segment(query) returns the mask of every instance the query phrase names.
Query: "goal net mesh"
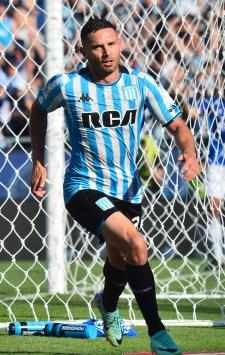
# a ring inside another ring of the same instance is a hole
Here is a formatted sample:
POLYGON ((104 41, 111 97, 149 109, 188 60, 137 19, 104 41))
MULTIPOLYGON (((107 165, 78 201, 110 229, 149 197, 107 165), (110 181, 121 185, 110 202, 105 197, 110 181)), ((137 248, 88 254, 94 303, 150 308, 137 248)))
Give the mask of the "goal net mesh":
MULTIPOLYGON (((85 1, 65 0, 63 4, 63 23, 62 34, 65 72, 86 64, 80 52, 80 30, 87 19, 91 16, 105 17, 117 25, 122 39, 122 51, 121 62, 147 72, 161 83, 182 109, 183 117, 195 136, 201 171, 198 178, 190 183, 185 181, 179 171, 180 167, 177 161, 178 151, 168 131, 155 122, 147 111, 138 158, 138 165, 144 189, 142 233, 148 244, 150 264, 154 272, 160 311, 162 318, 177 320, 187 320, 210 319, 209 309, 216 311, 219 320, 224 319, 225 298, 224 239, 224 207, 222 202, 215 227, 221 231, 221 238, 213 239, 210 233, 210 223, 214 220, 210 212, 213 206, 207 190, 206 174, 212 137, 210 130, 214 124, 217 128, 215 151, 218 156, 220 147, 225 145, 221 132, 225 131, 224 85, 225 67, 224 58, 225 54, 224 1, 213 1, 125 0, 85 1)), ((49 193, 40 201, 30 193, 29 182, 32 167, 31 160, 31 149, 28 127, 30 108, 39 90, 47 80, 46 67, 48 43, 46 39, 46 27, 48 19, 44 0, 13 0, 0 3, 0 130, 0 286, 1 290, 0 311, 5 321, 27 319, 76 319, 82 316, 87 318, 96 316, 92 301, 94 293, 103 287, 102 269, 106 255, 105 246, 99 244, 97 238, 84 230, 65 213, 66 289, 64 294, 48 292, 48 270, 46 256, 48 232, 46 221, 51 218, 45 206, 49 193), (86 305, 86 314, 81 315, 77 309, 79 305, 86 305)), ((124 316, 133 321, 140 318, 131 290, 127 286, 121 300, 128 310, 124 316)), ((65 137, 66 165, 70 155, 69 138, 65 127, 65 137)))

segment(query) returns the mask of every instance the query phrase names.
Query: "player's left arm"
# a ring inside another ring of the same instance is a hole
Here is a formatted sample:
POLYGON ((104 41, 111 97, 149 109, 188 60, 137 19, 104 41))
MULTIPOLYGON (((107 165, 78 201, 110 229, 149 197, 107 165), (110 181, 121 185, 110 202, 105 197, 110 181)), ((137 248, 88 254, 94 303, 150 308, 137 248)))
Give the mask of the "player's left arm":
POLYGON ((178 161, 183 163, 180 173, 184 174, 184 179, 189 181, 196 177, 199 171, 199 165, 196 157, 195 146, 195 141, 193 136, 190 130, 184 121, 180 118, 173 121, 166 126, 169 131, 174 137, 176 144, 181 152, 178 157, 178 161))

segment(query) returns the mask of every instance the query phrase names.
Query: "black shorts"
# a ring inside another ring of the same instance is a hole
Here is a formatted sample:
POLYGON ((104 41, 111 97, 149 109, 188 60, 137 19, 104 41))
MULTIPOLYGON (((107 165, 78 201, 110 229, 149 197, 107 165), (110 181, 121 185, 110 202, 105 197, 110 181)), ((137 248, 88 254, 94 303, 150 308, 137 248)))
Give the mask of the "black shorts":
POLYGON ((139 229, 141 224, 141 204, 135 204, 125 201, 120 200, 109 196, 99 191, 95 190, 87 189, 89 190, 82 190, 76 193, 66 205, 66 208, 69 213, 81 226, 85 228, 90 232, 98 236, 101 242, 105 242, 101 235, 101 231, 106 219, 115 212, 119 211, 132 221, 137 229, 139 229))

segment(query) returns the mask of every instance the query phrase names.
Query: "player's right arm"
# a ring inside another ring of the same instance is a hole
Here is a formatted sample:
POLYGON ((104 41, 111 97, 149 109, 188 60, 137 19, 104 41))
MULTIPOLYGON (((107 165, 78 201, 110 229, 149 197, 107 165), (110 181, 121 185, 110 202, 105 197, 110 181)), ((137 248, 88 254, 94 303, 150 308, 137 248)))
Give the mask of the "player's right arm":
POLYGON ((61 90, 61 79, 62 75, 60 74, 51 78, 47 83, 46 87, 40 91, 37 98, 34 102, 32 106, 30 118, 30 126, 29 124, 30 131, 32 151, 32 155, 33 167, 31 177, 31 189, 32 193, 38 197, 43 197, 46 192, 45 190, 46 176, 47 178, 46 169, 44 163, 45 142, 47 126, 47 113, 55 110, 63 105, 63 98, 61 90))
POLYGON ((31 110, 30 123, 29 127, 30 131, 31 142, 32 148, 32 155, 33 167, 31 177, 31 189, 32 193, 38 197, 43 197, 46 191, 44 189, 46 181, 46 169, 44 165, 44 161, 45 141, 47 126, 47 112, 43 110, 37 99, 33 103, 31 110))

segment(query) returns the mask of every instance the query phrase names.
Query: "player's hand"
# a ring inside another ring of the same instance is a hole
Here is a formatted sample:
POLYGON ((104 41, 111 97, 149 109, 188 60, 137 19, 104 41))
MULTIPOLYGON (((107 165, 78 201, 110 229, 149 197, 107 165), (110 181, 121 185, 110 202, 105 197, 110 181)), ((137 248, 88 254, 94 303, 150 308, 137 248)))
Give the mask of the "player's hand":
POLYGON ((46 191, 44 187, 45 187, 46 179, 47 175, 45 166, 40 163, 41 162, 36 162, 33 166, 31 178, 31 190, 34 195, 41 198, 42 197, 45 195, 46 191))
POLYGON ((188 181, 192 180, 194 178, 198 175, 199 169, 199 165, 196 158, 195 154, 189 153, 183 153, 178 156, 178 161, 182 163, 183 163, 183 165, 180 171, 181 174, 183 174, 184 179, 188 181))

